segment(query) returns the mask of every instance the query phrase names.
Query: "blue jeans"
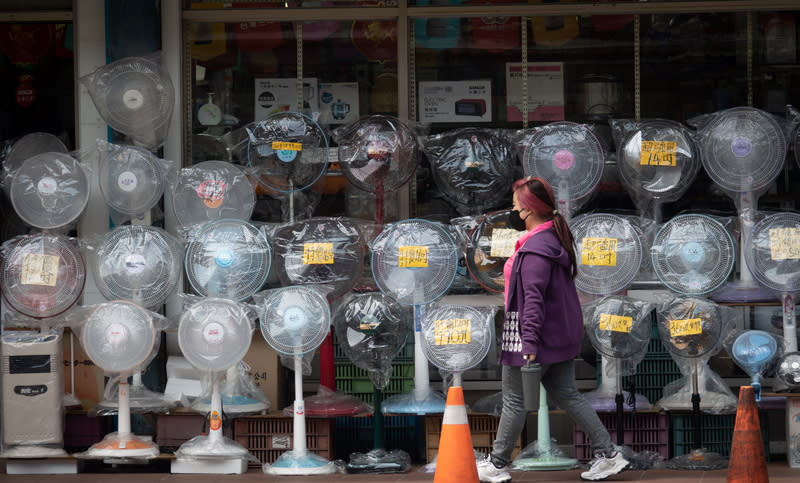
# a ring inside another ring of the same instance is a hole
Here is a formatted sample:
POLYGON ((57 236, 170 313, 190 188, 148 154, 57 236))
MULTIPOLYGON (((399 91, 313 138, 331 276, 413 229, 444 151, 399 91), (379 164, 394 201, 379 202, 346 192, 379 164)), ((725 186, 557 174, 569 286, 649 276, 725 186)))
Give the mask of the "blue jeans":
MULTIPOLYGON (((575 386, 574 360, 562 362, 548 365, 542 364, 541 382, 551 399, 556 402, 590 439, 594 453, 613 453, 614 447, 609 434, 596 412, 575 386)), ((524 426, 528 413, 523 404, 521 374, 520 367, 502 366, 502 397, 503 405, 498 430, 491 455, 494 462, 506 465, 511 462, 511 454, 524 426)))

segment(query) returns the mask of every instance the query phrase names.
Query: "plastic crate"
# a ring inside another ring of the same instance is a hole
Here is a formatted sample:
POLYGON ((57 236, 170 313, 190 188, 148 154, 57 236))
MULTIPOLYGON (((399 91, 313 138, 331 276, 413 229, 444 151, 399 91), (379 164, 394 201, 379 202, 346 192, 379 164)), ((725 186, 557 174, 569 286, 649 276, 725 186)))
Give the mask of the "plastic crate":
MULTIPOLYGON (((414 355, 415 351, 414 346, 414 335, 411 331, 407 337, 407 341, 401 349, 399 353, 392 359, 393 363, 406 363, 414 361, 414 355)), ((338 342, 334 333, 334 346, 333 344, 334 352, 334 359, 335 363, 343 363, 347 364, 351 362, 338 342)))
MULTIPOLYGON (((494 440, 495 440, 500 418, 496 416, 485 414, 468 414, 468 419, 473 448, 480 452, 487 453, 491 452, 494 440)), ((432 462, 438 453, 443 415, 425 415, 426 449, 426 459, 428 463, 432 462)), ((516 457, 523 445, 522 436, 516 442, 512 455, 512 458, 516 457)), ((525 434, 524 428, 521 434, 525 434)))
MULTIPOLYGON (((374 396, 374 385, 366 370, 357 367, 351 363, 337 363, 335 365, 336 387, 338 391, 358 397, 364 402, 372 404, 374 396)), ((383 391, 383 395, 387 397, 392 395, 410 392, 414 386, 414 363, 394 363, 391 380, 383 391)))
MULTIPOLYGON (((258 466, 268 463, 272 463, 284 452, 293 448, 294 435, 293 430, 293 417, 280 414, 273 415, 260 415, 237 418, 234 422, 233 438, 258 459, 258 463, 251 462, 250 466, 258 466)), ((334 442, 333 432, 334 426, 334 418, 305 418, 306 430, 306 445, 308 450, 330 461, 334 456, 333 446, 334 442)))
MULTIPOLYGON (((730 456, 730 451, 733 440, 736 414, 722 415, 701 414, 701 444, 707 451, 714 452, 726 457, 730 456)), ((672 438, 672 457, 690 453, 695 447, 694 441, 695 437, 692 414, 670 414, 670 423, 672 438)), ((769 444, 769 425, 766 413, 760 411, 759 418, 766 459, 770 461, 769 444)))
MULTIPOLYGON (((632 381, 634 386, 634 392, 645 396, 652 405, 658 402, 663 396, 663 389, 670 383, 682 377, 680 369, 670 355, 666 358, 654 358, 650 359, 646 358, 639 363, 636 368, 636 374, 623 377, 623 390, 628 391, 632 381)), ((598 356, 597 372, 599 384, 602 379, 601 368, 602 365, 598 356)))
MULTIPOLYGON (((173 453, 184 443, 190 439, 207 432, 206 416, 201 414, 176 414, 158 414, 156 417, 156 434, 154 439, 162 453, 173 453)), ((233 434, 231 425, 223 421, 223 435, 230 438, 233 434)))
MULTIPOLYGON (((632 413, 626 412, 623 417, 624 444, 630 447, 636 452, 647 451, 658 453, 665 458, 669 458, 669 416, 663 412, 642 412, 632 413)), ((573 437, 573 446, 575 458, 582 462, 590 461, 594 457, 591 442, 587 436, 578 426, 574 424, 573 437)), ((617 444, 617 420, 616 413, 597 413, 609 433, 613 443, 617 444)))
POLYGON ((64 449, 71 453, 84 451, 94 444, 102 440, 106 432, 105 430, 107 417, 100 416, 96 417, 90 417, 85 414, 66 414, 64 424, 64 449))
MULTIPOLYGON (((424 453, 423 443, 421 439, 423 422, 421 416, 383 416, 383 430, 384 448, 388 450, 400 449, 408 453, 413 461, 420 461, 424 453)), ((365 452, 374 448, 374 420, 372 416, 364 417, 336 417, 336 458, 347 459, 352 452, 365 452)))

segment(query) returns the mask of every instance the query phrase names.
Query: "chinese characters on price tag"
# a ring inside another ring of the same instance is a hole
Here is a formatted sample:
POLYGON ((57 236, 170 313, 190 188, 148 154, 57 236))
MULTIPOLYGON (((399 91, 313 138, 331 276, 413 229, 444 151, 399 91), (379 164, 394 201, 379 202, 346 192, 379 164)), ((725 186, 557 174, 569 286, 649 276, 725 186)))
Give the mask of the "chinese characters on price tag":
POLYGON ((28 253, 24 255, 21 276, 21 285, 55 286, 57 282, 58 269, 60 260, 58 256, 28 253))
POLYGON ((771 255, 771 260, 779 260, 800 259, 800 229, 796 228, 775 228, 769 230, 769 235, 771 255))
POLYGON ((470 343, 470 333, 471 320, 464 318, 456 318, 452 319, 447 319, 435 320, 434 324, 434 345, 462 345, 470 343))
POLYGON ((618 240, 613 238, 599 238, 587 237, 582 240, 581 259, 581 264, 589 266, 616 266, 617 250, 617 246, 618 240))
POLYGON ((305 243, 303 247, 303 265, 326 264, 334 264, 333 242, 324 242, 322 243, 305 243))
POLYGON ((676 158, 677 148, 677 143, 674 141, 650 141, 642 140, 640 150, 640 165, 645 166, 668 166, 675 167, 677 164, 676 158))
POLYGON ((601 330, 626 333, 630 333, 632 329, 632 324, 633 320, 632 317, 602 313, 598 324, 599 329, 601 330))
POLYGON ((400 246, 398 256, 398 267, 403 268, 424 268, 428 267, 428 246, 400 246))
POLYGON ((691 318, 693 319, 671 320, 669 322, 669 328, 671 337, 677 337, 702 334, 702 318, 691 318))

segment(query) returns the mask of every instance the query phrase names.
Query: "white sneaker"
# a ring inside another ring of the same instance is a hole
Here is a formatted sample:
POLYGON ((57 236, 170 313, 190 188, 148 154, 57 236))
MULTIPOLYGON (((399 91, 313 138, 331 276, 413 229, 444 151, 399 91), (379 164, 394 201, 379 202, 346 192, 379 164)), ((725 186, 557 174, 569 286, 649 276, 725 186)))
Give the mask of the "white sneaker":
POLYGON ((625 459, 621 452, 617 451, 612 457, 601 456, 599 455, 590 463, 590 467, 588 471, 581 473, 581 479, 593 481, 606 479, 610 476, 618 474, 622 471, 629 465, 629 461, 625 459))
POLYGON ((511 482, 511 475, 505 470, 505 467, 501 468, 497 468, 491 461, 491 456, 487 454, 484 458, 478 461, 477 466, 478 474, 480 482, 487 483, 494 483, 511 482))

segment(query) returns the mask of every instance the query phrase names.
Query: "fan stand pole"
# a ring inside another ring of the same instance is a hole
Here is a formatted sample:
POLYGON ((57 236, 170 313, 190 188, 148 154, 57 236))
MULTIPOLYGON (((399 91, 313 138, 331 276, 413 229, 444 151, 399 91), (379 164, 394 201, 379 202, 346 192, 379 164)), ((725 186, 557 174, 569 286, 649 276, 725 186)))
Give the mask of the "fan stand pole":
POLYGON ((305 416, 302 381, 303 359, 302 355, 296 354, 294 358, 295 384, 295 394, 293 424, 293 449, 296 454, 304 453, 307 451, 306 440, 306 433, 305 416))
POLYGON ((420 305, 414 305, 414 352, 415 367, 414 380, 414 399, 421 401, 425 400, 430 392, 430 380, 428 364, 427 360, 422 350, 422 344, 421 323, 424 318, 425 308, 420 305))
POLYGON ((617 385, 615 398, 616 408, 616 417, 617 443, 620 447, 624 445, 624 399, 622 387, 623 387, 622 380, 621 360, 616 358, 616 368, 617 372, 616 377, 616 385, 617 385))
POLYGON ((694 445, 697 450, 701 449, 702 445, 702 423, 700 403, 701 400, 699 392, 698 371, 697 362, 696 359, 693 363, 692 384, 693 390, 691 399, 693 415, 694 437, 694 445))
MULTIPOLYGON (((754 205, 754 194, 749 192, 739 193, 739 217, 741 234, 740 237, 740 246, 743 247, 752 230, 754 223, 752 211, 756 208, 754 205)), ((745 258, 745 249, 740 250, 740 280, 745 287, 751 287, 758 286, 747 266, 745 258)))
POLYGON ((214 446, 217 443, 222 440, 223 435, 222 422, 222 400, 220 386, 220 374, 212 373, 212 386, 211 409, 209 416, 209 426, 208 441, 210 446, 214 446))
POLYGON ((131 431, 130 402, 129 397, 129 385, 127 381, 127 374, 121 374, 120 376, 118 400, 118 434, 121 439, 130 435, 131 431))
POLYGON ((373 397, 374 401, 373 420, 374 431, 373 434, 373 449, 384 449, 384 417, 382 409, 382 391, 378 386, 374 386, 373 397))

